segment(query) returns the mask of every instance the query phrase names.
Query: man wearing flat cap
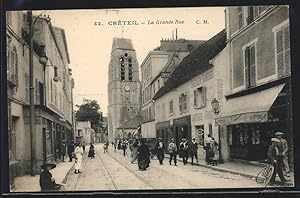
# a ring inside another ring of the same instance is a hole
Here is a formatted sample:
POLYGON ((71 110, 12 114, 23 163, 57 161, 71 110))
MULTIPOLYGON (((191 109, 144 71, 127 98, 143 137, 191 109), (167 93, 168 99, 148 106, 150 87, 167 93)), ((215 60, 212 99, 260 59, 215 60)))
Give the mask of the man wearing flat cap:
POLYGON ((55 164, 51 163, 47 163, 43 165, 41 165, 41 167, 43 170, 40 175, 40 183, 41 191, 52 191, 56 190, 58 191, 61 186, 60 184, 56 184, 55 180, 49 170, 53 169, 57 166, 55 164))
POLYGON ((279 142, 278 147, 280 153, 283 157, 283 170, 284 170, 287 177, 291 177, 290 176, 289 172, 290 173, 288 161, 288 145, 287 141, 283 138, 282 137, 284 133, 283 133, 279 131, 275 133, 276 138, 280 140, 280 144, 279 142))
POLYGON ((278 172, 279 177, 281 181, 281 184, 284 185, 287 181, 284 177, 282 170, 282 157, 278 148, 278 144, 280 143, 280 140, 276 138, 271 138, 271 144, 268 150, 268 157, 271 161, 271 162, 274 167, 274 171, 271 177, 270 184, 271 185, 273 185, 275 182, 276 176, 278 172))

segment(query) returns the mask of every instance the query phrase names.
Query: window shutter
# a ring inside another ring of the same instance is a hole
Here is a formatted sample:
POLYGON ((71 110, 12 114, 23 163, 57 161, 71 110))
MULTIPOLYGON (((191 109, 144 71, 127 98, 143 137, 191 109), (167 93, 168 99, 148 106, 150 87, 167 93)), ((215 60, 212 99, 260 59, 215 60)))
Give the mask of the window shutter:
POLYGON ((182 96, 181 94, 179 97, 179 112, 182 112, 182 98, 181 100, 182 96))
POLYGON ((249 6, 251 7, 248 7, 248 11, 247 24, 250 24, 254 19, 254 9, 253 11, 254 7, 253 6, 249 6))
POLYGON ((198 106, 197 101, 197 90, 198 89, 194 90, 194 108, 196 108, 198 106))
POLYGON ((250 69, 249 67, 250 71, 250 86, 255 86, 256 84, 256 67, 255 63, 256 65, 255 61, 256 63, 255 49, 255 45, 254 45, 249 48, 250 50, 250 69))
POLYGON ((281 76, 284 74, 284 70, 283 53, 283 31, 281 30, 276 33, 276 49, 277 59, 278 75, 281 76))
POLYGON ((205 106, 206 106, 206 87, 202 87, 202 105, 205 106))
POLYGON ((245 52, 245 84, 247 88, 250 86, 249 72, 250 56, 250 52, 249 47, 246 47, 245 52))

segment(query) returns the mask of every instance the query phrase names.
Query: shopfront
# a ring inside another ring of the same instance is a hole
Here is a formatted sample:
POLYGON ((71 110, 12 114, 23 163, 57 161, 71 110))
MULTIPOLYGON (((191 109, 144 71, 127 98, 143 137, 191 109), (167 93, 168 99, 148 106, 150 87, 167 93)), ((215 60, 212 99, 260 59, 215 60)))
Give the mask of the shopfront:
MULTIPOLYGON (((261 91, 230 99, 227 102, 224 106, 222 113, 217 119, 218 123, 226 128, 228 137, 228 142, 230 149, 230 159, 242 159, 252 161, 262 161, 267 159, 267 153, 271 137, 274 137, 275 132, 280 131, 284 132, 284 137, 288 142, 290 146, 290 151, 293 150, 292 145, 293 145, 291 125, 290 104, 290 95, 289 86, 286 84, 281 84, 261 91)), ((291 160, 293 158, 291 152, 289 152, 291 160)))

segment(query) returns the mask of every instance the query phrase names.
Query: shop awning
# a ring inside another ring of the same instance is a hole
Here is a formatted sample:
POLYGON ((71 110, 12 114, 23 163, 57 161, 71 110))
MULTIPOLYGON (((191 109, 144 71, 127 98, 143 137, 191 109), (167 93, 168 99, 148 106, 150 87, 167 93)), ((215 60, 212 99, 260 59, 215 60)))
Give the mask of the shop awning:
POLYGON ((266 122, 270 121, 269 119, 268 112, 279 94, 283 88, 285 84, 280 84, 280 85, 258 92, 230 99, 223 105, 223 110, 222 108, 220 113, 216 120, 218 124, 223 125, 230 125, 242 123, 253 123, 266 122))

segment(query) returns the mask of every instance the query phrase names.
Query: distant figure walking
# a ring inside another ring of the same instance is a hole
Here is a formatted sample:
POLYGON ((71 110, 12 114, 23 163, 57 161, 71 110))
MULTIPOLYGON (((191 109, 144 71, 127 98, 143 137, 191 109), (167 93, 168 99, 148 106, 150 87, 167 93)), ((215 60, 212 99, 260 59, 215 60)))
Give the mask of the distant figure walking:
POLYGON ((89 158, 91 159, 95 158, 95 152, 94 145, 92 144, 90 144, 88 155, 89 158))
POLYGON ((160 165, 163 165, 164 155, 164 149, 165 149, 164 145, 162 141, 162 138, 158 138, 158 141, 156 145, 157 155, 157 157, 159 161, 160 165))
POLYGON ((104 142, 103 149, 104 149, 104 153, 107 153, 108 152, 108 148, 109 144, 107 141, 105 144, 104 142))
POLYGON ((131 163, 135 163, 133 162, 136 161, 138 153, 138 150, 137 152, 139 145, 139 143, 137 139, 136 139, 134 143, 132 145, 132 149, 133 153, 132 156, 131 163))
POLYGON ((127 153, 127 142, 124 140, 122 144, 123 153, 124 157, 127 153))
POLYGON ((82 144, 83 152, 84 154, 85 152, 85 144, 84 140, 82 144))
POLYGON ((194 156, 197 161, 198 164, 198 153, 197 155, 198 147, 198 143, 196 143, 195 138, 193 138, 191 143, 190 146, 191 161, 193 166, 194 160, 194 156))
POLYGON ((83 151, 82 143, 79 143, 75 149, 74 154, 75 152, 75 169, 74 173, 76 174, 81 173, 80 171, 82 163, 83 155, 84 154, 83 151))
POLYGON ((212 150, 212 154, 213 152, 212 157, 212 166, 214 166, 218 165, 219 155, 219 145, 214 139, 213 137, 212 140, 211 144, 212 150))
POLYGON ((67 149, 68 154, 69 158, 69 162, 73 162, 72 161, 74 149, 74 145, 73 141, 71 141, 68 146, 67 149))
POLYGON ((115 140, 114 145, 114 152, 116 152, 117 146, 117 140, 115 140))
POLYGON ((168 146, 168 151, 170 154, 169 164, 171 165, 172 159, 174 159, 175 166, 177 166, 177 161, 176 157, 177 153, 177 146, 174 140, 174 138, 172 138, 168 146))
POLYGON ((183 159, 183 164, 185 165, 187 164, 188 156, 188 144, 186 139, 184 137, 180 143, 180 155, 183 159))
POLYGON ((212 162, 212 156, 213 152, 212 150, 211 143, 212 139, 210 134, 208 134, 208 138, 206 139, 206 143, 204 148, 206 152, 206 162, 207 164, 211 164, 212 162))
POLYGON ((142 138, 141 143, 140 147, 139 145, 137 152, 138 152, 138 164, 139 170, 145 170, 149 167, 150 161, 150 151, 147 145, 146 145, 144 140, 142 138))

